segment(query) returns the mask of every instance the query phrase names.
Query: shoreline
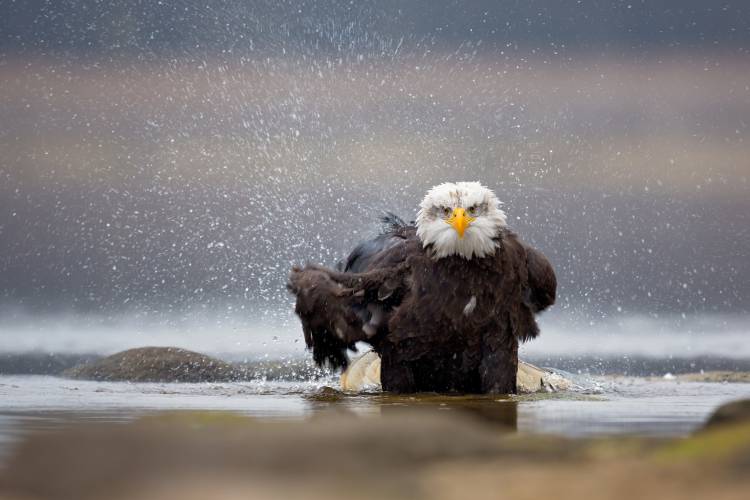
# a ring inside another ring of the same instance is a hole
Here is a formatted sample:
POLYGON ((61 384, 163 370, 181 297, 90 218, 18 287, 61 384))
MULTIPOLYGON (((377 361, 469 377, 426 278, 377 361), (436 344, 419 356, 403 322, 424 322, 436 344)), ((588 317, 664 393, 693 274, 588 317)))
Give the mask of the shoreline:
MULTIPOLYGON (((693 374, 696 381, 702 374, 710 372, 750 372, 750 359, 741 359, 718 356, 675 357, 669 358, 634 356, 600 356, 572 354, 567 356, 559 355, 537 355, 521 356, 521 360, 537 366, 579 375, 604 376, 660 377, 668 374, 686 376, 693 374)), ((243 357, 218 353, 215 357, 228 362, 245 374, 239 380, 250 380, 263 377, 270 380, 305 380, 329 376, 329 372, 316 368, 307 353, 301 353, 266 358, 257 354, 243 357)), ((58 375, 80 364, 91 363, 104 359, 106 355, 87 352, 75 353, 54 353, 38 351, 0 352, 0 375, 58 375)))

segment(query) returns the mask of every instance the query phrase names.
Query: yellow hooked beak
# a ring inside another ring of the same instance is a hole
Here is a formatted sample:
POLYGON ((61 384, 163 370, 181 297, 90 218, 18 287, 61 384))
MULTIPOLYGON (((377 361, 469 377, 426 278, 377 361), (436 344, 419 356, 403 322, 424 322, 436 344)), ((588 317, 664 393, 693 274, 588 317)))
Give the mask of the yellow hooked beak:
POLYGON ((455 229, 458 234, 459 238, 463 238, 464 234, 469 225, 476 219, 467 215, 465 209, 460 207, 454 209, 452 215, 445 221, 449 224, 455 229))

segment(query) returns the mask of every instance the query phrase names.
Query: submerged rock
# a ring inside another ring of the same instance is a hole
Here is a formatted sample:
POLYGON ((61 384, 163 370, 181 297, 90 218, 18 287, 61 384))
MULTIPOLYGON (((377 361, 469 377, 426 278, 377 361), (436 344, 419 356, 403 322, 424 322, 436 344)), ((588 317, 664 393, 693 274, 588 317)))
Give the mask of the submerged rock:
MULTIPOLYGON (((342 390, 350 392, 377 391, 381 390, 380 378, 381 360, 377 353, 370 351, 352 362, 348 368, 342 374, 340 380, 342 390)), ((549 370, 543 369, 519 360, 517 376, 517 389, 518 393, 556 392, 562 390, 568 390, 573 386, 571 381, 549 370)))
POLYGON ((104 381, 159 382, 214 382, 235 380, 241 375, 235 367, 228 363, 209 356, 183 349, 172 347, 144 347, 124 351, 93 362, 84 363, 65 371, 63 375, 71 378, 104 381))

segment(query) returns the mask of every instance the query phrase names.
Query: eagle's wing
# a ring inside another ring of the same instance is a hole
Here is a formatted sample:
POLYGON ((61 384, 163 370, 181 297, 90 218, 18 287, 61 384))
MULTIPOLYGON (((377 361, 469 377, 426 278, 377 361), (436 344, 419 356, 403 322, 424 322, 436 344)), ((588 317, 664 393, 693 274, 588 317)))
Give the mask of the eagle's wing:
POLYGON ((346 350, 354 348, 355 342, 370 341, 387 327, 388 319, 392 311, 402 300, 406 289, 407 261, 407 247, 415 236, 413 228, 399 224, 371 241, 358 246, 349 257, 343 271, 338 271, 320 266, 309 265, 302 268, 293 268, 289 278, 288 288, 297 297, 295 310, 301 321, 307 346, 312 349, 315 362, 320 365, 327 364, 335 368, 347 366, 346 350))
POLYGON ((526 260, 528 275, 528 288, 525 299, 526 303, 534 313, 539 312, 550 306, 555 302, 557 283, 555 272, 551 264, 543 253, 526 245, 526 260))
POLYGON ((410 235, 415 233, 415 227, 406 224, 399 216, 387 211, 380 219, 382 226, 381 232, 377 237, 359 244, 350 254, 345 261, 340 262, 337 266, 337 270, 356 273, 366 271, 374 268, 387 266, 399 262, 402 258, 401 253, 398 249, 394 252, 387 252, 395 247, 400 247, 410 235))

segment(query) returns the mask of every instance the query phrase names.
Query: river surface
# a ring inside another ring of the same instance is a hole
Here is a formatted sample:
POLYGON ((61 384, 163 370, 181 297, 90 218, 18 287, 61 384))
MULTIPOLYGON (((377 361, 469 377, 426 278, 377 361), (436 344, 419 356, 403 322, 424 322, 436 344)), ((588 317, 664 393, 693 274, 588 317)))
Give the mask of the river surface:
POLYGON ((51 376, 24 375, 20 376, 0 376, 0 461, 12 453, 13 447, 30 433, 51 431, 82 423, 105 422, 126 422, 155 412, 192 410, 229 411, 263 419, 301 419, 336 409, 364 417, 374 418, 396 407, 414 407, 424 411, 471 411, 485 418, 495 420, 525 433, 540 433, 576 437, 624 434, 659 436, 681 436, 696 430, 719 405, 732 400, 750 398, 750 384, 685 382, 661 378, 576 376, 577 390, 565 393, 506 397, 490 396, 445 396, 433 395, 399 396, 380 394, 346 395, 332 389, 338 385, 335 379, 296 382, 272 381, 185 384, 102 382, 77 381, 51 376))

